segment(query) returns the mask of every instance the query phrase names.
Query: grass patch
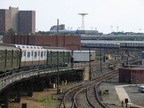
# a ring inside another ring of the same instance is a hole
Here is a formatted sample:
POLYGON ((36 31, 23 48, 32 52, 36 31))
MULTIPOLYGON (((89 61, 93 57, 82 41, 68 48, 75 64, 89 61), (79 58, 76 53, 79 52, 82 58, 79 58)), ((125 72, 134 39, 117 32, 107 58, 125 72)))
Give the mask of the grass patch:
POLYGON ((56 102, 57 101, 54 96, 46 96, 48 97, 44 97, 36 99, 35 100, 36 102, 49 103, 56 102))

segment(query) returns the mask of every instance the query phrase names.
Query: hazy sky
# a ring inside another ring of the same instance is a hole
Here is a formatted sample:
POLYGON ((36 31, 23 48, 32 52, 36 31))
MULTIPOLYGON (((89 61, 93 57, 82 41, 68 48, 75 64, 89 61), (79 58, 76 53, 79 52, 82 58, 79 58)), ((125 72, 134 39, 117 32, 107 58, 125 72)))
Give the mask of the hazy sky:
POLYGON ((77 13, 87 13, 89 14, 85 16, 85 29, 93 30, 96 29, 100 32, 106 33, 110 33, 113 29, 113 31, 135 32, 144 32, 144 0, 0 0, 0 9, 7 9, 10 7, 8 6, 15 7, 19 7, 19 10, 32 10, 36 11, 36 30, 47 31, 49 31, 50 27, 57 24, 57 19, 59 19, 59 24, 65 24, 66 28, 66 29, 70 29, 75 30, 81 27, 81 25, 82 17, 77 13))

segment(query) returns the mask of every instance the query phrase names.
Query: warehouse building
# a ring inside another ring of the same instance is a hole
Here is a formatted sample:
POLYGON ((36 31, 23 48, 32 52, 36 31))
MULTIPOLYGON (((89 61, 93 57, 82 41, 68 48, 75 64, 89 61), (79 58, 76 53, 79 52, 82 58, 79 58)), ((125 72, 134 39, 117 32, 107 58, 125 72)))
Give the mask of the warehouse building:
POLYGON ((3 43, 11 44, 15 44, 30 45, 46 46, 57 47, 65 47, 71 50, 80 50, 81 46, 81 36, 75 35, 4 35, 3 39, 3 43))
POLYGON ((120 68, 119 71, 119 82, 129 83, 134 84, 140 84, 144 83, 144 68, 140 67, 135 67, 131 68, 120 68))

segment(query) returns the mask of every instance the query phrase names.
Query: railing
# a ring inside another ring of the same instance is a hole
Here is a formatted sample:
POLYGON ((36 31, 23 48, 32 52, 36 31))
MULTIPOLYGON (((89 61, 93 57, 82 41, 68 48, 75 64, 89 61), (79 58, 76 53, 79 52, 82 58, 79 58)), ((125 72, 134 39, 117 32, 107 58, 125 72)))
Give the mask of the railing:
POLYGON ((23 70, 11 71, 0 75, 0 91, 1 91, 9 85, 13 83, 17 83, 16 82, 25 80, 30 79, 34 77, 38 77, 45 76, 43 75, 54 73, 52 74, 56 73, 55 74, 58 72, 64 72, 74 70, 78 70, 83 69, 84 71, 84 64, 80 63, 77 63, 73 65, 75 66, 71 67, 70 65, 67 67, 58 67, 58 69, 53 67, 54 68, 41 69, 41 70, 37 68, 38 69, 34 68, 36 69, 26 70, 25 71, 23 70))

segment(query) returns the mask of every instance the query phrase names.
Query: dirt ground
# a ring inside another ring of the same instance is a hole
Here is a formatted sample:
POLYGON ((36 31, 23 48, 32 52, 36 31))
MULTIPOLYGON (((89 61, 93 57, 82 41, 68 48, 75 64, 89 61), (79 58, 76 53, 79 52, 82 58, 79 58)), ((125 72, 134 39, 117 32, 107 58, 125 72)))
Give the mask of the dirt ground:
MULTIPOLYGON (((45 91, 41 92, 33 92, 33 97, 25 96, 26 97, 21 97, 21 102, 19 103, 13 102, 15 103, 9 103, 9 108, 22 108, 22 104, 26 103, 27 107, 28 108, 58 108, 59 104, 59 102, 60 102, 58 98, 62 97, 62 94, 58 95, 57 94, 57 90, 56 88, 52 88, 50 89, 45 89, 45 91)), ((60 88, 64 90, 72 87, 75 86, 81 82, 71 82, 66 85, 60 85, 60 88)))
POLYGON ((56 89, 49 89, 49 90, 41 92, 35 92, 33 93, 33 97, 30 97, 26 96, 28 97, 23 97, 21 98, 21 102, 19 103, 10 103, 9 106, 11 108, 22 108, 22 104, 26 104, 27 106, 27 108, 55 108, 59 105, 55 103, 59 103, 56 101, 58 100, 53 98, 57 98, 56 92, 57 93, 56 89))

